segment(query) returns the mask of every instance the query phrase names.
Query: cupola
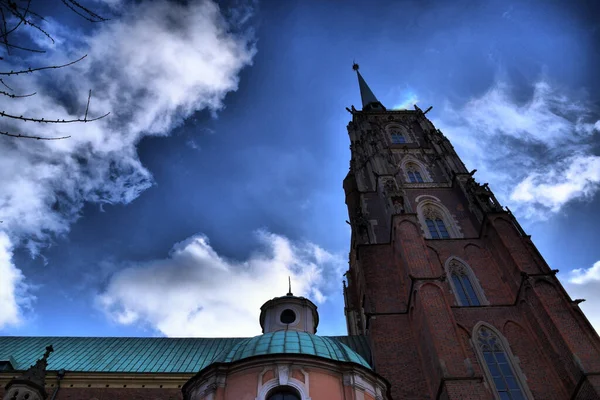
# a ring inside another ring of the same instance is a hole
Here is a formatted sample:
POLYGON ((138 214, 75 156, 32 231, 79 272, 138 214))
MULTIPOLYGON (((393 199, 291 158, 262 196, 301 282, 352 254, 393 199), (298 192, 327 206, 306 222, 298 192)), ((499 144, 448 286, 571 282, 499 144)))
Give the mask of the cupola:
POLYGON ((292 331, 305 332, 315 334, 317 330, 319 319, 317 311, 317 306, 312 302, 304 297, 294 296, 291 290, 291 284, 290 282, 289 291, 285 296, 274 298, 266 302, 261 308, 260 323, 263 334, 280 331, 292 331))

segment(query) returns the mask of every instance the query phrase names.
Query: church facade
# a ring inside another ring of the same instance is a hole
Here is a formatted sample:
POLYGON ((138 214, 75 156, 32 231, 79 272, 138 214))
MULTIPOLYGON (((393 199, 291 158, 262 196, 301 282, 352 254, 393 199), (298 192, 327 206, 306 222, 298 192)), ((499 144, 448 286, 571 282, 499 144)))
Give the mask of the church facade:
POLYGON ((326 337, 317 335, 319 316, 311 300, 289 294, 265 302, 259 320, 264 334, 251 338, 111 338, 67 337, 0 337, 0 397, 6 400, 118 400, 124 399, 247 400, 477 400, 568 400, 600 400, 600 339, 578 306, 580 300, 572 300, 509 209, 502 207, 487 184, 479 184, 457 155, 448 139, 426 117, 428 110, 388 110, 377 99, 354 64, 359 83, 363 109, 348 108, 352 119, 348 126, 351 145, 350 170, 343 183, 352 231, 349 266, 343 288, 348 336, 326 337))

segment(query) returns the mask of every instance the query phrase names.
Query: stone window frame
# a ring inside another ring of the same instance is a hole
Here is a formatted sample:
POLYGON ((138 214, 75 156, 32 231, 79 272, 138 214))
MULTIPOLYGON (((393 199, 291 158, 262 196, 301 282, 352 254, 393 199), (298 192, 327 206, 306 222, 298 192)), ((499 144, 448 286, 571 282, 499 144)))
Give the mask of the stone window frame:
POLYGON ((291 376, 293 365, 285 365, 279 364, 274 368, 265 367, 258 377, 258 384, 256 400, 266 400, 269 393, 278 386, 288 386, 297 390, 300 395, 301 400, 312 400, 309 395, 309 374, 302 368, 297 368, 304 376, 305 381, 304 383, 296 379, 291 376), (276 377, 263 384, 262 381, 264 374, 270 370, 275 371, 276 377))
MULTIPOLYGON (((422 195, 417 197, 416 201, 418 202, 417 209, 417 215, 424 234, 427 239, 432 239, 431 233, 430 233, 425 220, 428 217, 439 217, 444 223, 450 237, 449 239, 463 238, 463 234, 457 221, 437 197, 426 195, 422 195)), ((438 239, 441 240, 449 240, 447 239, 438 239)))
POLYGON ((429 183, 434 182, 427 168, 422 161, 409 155, 404 157, 400 165, 403 173, 403 179, 405 182, 411 184, 420 183, 422 182, 412 182, 408 174, 408 170, 410 165, 414 165, 420 174, 424 183, 429 183))
POLYGON ((281 386, 277 386, 270 391, 268 392, 267 397, 268 396, 267 400, 274 400, 277 395, 277 398, 281 398, 282 392, 282 390, 287 399, 287 395, 291 395, 294 399, 299 400, 301 400, 300 397, 301 396, 296 389, 288 385, 282 386, 284 385, 279 385, 281 386))
POLYGON ((464 268, 461 272, 467 276, 475 292, 476 297, 479 301, 480 305, 488 305, 490 304, 486 297, 479 280, 467 262, 456 256, 451 256, 446 261, 444 265, 444 269, 449 283, 456 300, 457 305, 465 307, 471 307, 473 306, 460 304, 460 300, 454 283, 452 278, 452 274, 455 268, 464 268), (460 265, 456 266, 452 265, 453 261, 460 265))
POLYGON ((477 358, 485 377, 485 380, 489 388, 493 395, 495 400, 502 400, 497 390, 482 351, 478 343, 479 331, 483 328, 490 330, 498 340, 504 352, 516 379, 521 389, 523 394, 527 400, 535 400, 527 385, 527 378, 520 368, 520 359, 514 355, 507 340, 497 328, 486 322, 480 321, 475 324, 472 333, 471 344, 474 348, 477 358))

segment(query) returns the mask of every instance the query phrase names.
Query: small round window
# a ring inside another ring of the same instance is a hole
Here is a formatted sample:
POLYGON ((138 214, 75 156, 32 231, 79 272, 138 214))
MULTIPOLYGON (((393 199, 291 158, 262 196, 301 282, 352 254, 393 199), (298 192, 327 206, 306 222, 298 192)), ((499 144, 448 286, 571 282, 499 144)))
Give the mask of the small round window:
POLYGON ((290 309, 285 309, 281 314, 280 319, 281 323, 285 324, 289 324, 293 323, 296 319, 296 315, 294 311, 290 309))

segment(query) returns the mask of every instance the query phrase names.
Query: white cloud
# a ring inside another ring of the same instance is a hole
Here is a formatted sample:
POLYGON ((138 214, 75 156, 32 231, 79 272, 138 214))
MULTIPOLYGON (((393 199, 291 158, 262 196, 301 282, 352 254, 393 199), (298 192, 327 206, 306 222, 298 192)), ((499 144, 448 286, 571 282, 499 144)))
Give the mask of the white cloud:
POLYGON ((549 166, 545 173, 533 172, 527 175, 514 189, 511 194, 510 199, 515 202, 523 202, 527 208, 527 215, 535 214, 536 208, 540 205, 554 212, 559 211, 562 206, 572 199, 589 197, 597 191, 600 180, 600 157, 590 155, 570 157, 554 166, 549 166))
POLYGON ((600 130, 600 121, 590 122, 593 107, 584 100, 578 100, 544 80, 534 84, 531 98, 526 102, 518 102, 508 84, 499 81, 480 97, 472 99, 462 106, 458 107, 448 103, 442 113, 441 120, 433 122, 449 137, 468 168, 478 168, 477 180, 489 183, 501 202, 506 202, 518 213, 530 218, 543 219, 558 211, 567 203, 575 199, 590 198, 597 191, 600 178, 600 158, 591 153, 591 143, 600 130))
POLYGON ((263 247, 263 251, 252 254, 247 260, 241 261, 228 260, 217 254, 204 235, 195 235, 175 245, 167 258, 129 264, 111 277, 105 291, 98 296, 98 304, 111 319, 120 324, 138 324, 150 327, 168 336, 251 336, 261 333, 258 319, 261 305, 271 298, 287 294, 288 276, 291 276, 293 294, 310 298, 318 303, 326 301, 325 293, 340 289, 336 278, 340 276, 346 264, 344 257, 330 253, 311 243, 295 243, 282 236, 265 232, 258 232, 258 237, 263 247))
POLYGON ((0 231, 0 326, 9 324, 18 325, 21 323, 21 307, 28 304, 22 303, 32 300, 31 296, 27 295, 27 287, 24 282, 24 277, 22 273, 12 262, 12 245, 8 236, 4 233, 0 231))
POLYGON ((567 279, 561 279, 561 281, 566 281, 565 288, 573 299, 580 298, 587 300, 579 305, 596 331, 600 333, 600 261, 596 261, 591 268, 575 269, 569 272, 567 279))
MULTIPOLYGON (((93 90, 90 115, 95 116, 111 111, 110 117, 92 123, 59 125, 55 124, 13 123, 3 118, 3 130, 39 136, 59 136, 72 135, 70 139, 52 142, 23 140, 0 137, 0 211, 0 229, 14 246, 27 245, 34 254, 54 236, 67 233, 71 223, 77 219, 85 202, 110 203, 129 203, 152 184, 151 174, 141 165, 136 152, 137 143, 146 135, 164 135, 194 112, 203 109, 218 111, 226 94, 237 89, 239 70, 250 64, 255 50, 250 35, 231 33, 218 7, 211 0, 200 1, 185 5, 164 0, 129 5, 120 18, 100 24, 93 36, 78 38, 78 43, 86 43, 86 48, 63 48, 60 56, 52 53, 37 61, 29 59, 28 64, 41 65, 77 58, 84 53, 90 54, 85 60, 71 67, 46 73, 32 74, 29 81, 15 80, 7 82, 19 90, 25 81, 39 93, 35 97, 13 100, 2 105, 2 109, 20 115, 47 118, 80 118, 84 114, 88 88, 93 90)), ((12 265, 9 247, 0 247, 0 258, 6 260, 4 268, 19 276, 20 272, 12 265)), ((15 278, 2 294, 10 304, 15 304, 15 278)), ((18 312, 9 319, 0 320, 0 327, 19 321, 18 312)))
POLYGON ((571 283, 578 284, 578 285, 596 282, 600 285, 600 261, 597 261, 592 267, 588 269, 575 269, 570 272, 570 276, 569 281, 571 283))

